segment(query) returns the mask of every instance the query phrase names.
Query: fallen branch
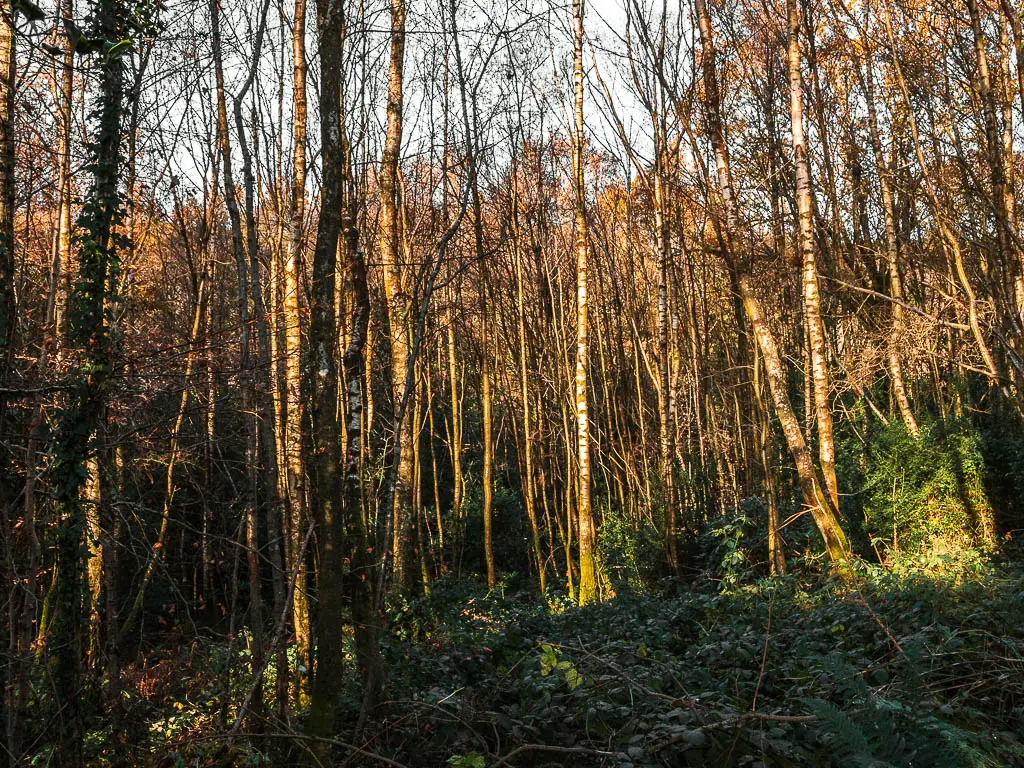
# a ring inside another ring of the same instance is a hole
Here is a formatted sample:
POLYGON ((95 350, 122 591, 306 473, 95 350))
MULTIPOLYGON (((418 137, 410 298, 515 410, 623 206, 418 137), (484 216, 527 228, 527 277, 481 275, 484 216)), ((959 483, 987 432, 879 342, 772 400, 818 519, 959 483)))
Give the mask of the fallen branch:
POLYGON ((585 747, 564 747, 551 745, 535 744, 525 744, 514 749, 506 755, 498 759, 492 768, 499 768, 499 766, 508 765, 508 761, 520 754, 532 751, 544 751, 565 754, 575 754, 588 755, 598 757, 614 757, 619 753, 585 747))

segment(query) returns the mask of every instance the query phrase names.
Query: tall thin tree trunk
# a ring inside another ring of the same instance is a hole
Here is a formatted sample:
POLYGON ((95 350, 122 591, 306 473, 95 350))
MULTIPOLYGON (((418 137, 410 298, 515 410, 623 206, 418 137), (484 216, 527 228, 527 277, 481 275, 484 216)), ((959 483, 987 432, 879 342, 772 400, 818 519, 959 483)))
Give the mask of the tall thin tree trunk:
POLYGON ((945 251, 950 254, 954 271, 968 300, 968 310, 969 326, 985 365, 985 374, 990 386, 996 387, 1003 378, 984 336, 980 323, 977 297, 965 268, 960 244, 957 236, 950 227, 947 210, 939 196, 939 191, 926 160, 907 82, 904 75, 892 26, 889 8, 885 5, 882 16, 892 55, 893 69, 905 109, 921 177, 945 251))
POLYGON ((899 263, 899 249, 891 175, 885 159, 879 129, 873 82, 872 51, 868 50, 865 62, 865 86, 869 129, 881 191, 885 230, 887 259, 890 279, 890 294, 894 301, 892 305, 892 324, 888 346, 889 373, 894 396, 907 429, 915 438, 921 434, 910 405, 900 357, 899 343, 904 321, 902 304, 904 300, 899 263))
POLYGON ((972 29, 976 58, 977 80, 983 115, 986 151, 992 188, 992 200, 996 221, 998 247, 1004 268, 1011 270, 1016 279, 1021 273, 1021 259, 1018 251, 1011 243, 1010 223, 1007 208, 1005 159, 999 133, 996 100, 989 68, 985 37, 977 0, 966 0, 972 29))
POLYGON ((514 178, 512 182, 512 216, 514 240, 513 244, 515 265, 517 321, 519 352, 519 379, 523 424, 523 491, 527 515, 531 528, 531 539, 538 570, 540 592, 545 594, 547 586, 547 575, 546 562, 542 553, 536 508, 535 474, 533 452, 534 435, 531 419, 531 398, 529 384, 528 359, 529 355, 526 331, 526 308, 523 272, 523 247, 519 213, 520 199, 518 192, 518 180, 514 178))
POLYGON ((577 296, 577 319, 575 385, 575 412, 577 432, 577 481, 578 485, 577 514, 579 530, 579 558, 580 572, 578 594, 578 604, 585 605, 598 599, 598 572, 595 554, 595 535, 591 504, 590 427, 588 401, 588 262, 589 242, 587 228, 584 159, 583 80, 583 11, 582 0, 573 0, 574 48, 574 132, 573 136, 574 214, 577 296))
POLYGON ((462 403, 459 385, 459 374, 454 325, 455 315, 453 304, 457 299, 457 294, 453 287, 448 289, 448 306, 445 319, 448 372, 451 407, 451 431, 450 448, 453 477, 452 518, 457 531, 461 523, 462 500, 464 493, 464 484, 462 464, 462 403))
POLYGON ((713 31, 705 0, 697 0, 696 4, 702 45, 702 64, 708 128, 714 153, 718 187, 725 213, 723 231, 723 250, 729 266, 736 274, 736 285, 763 357, 775 410, 797 470, 802 495, 825 542, 826 550, 833 561, 845 561, 850 555, 849 543, 840 525, 836 508, 821 487, 813 461, 789 398, 788 385, 777 345, 750 284, 748 271, 749 253, 736 251, 742 247, 740 218, 732 181, 727 148, 721 122, 721 109, 713 31))
POLYGON ((483 436, 483 471, 482 482, 483 501, 484 551, 486 564, 488 587, 493 588, 497 582, 493 545, 493 477, 494 455, 490 362, 488 349, 482 349, 481 372, 481 403, 483 436))
MULTIPOLYGON (((284 444, 286 457, 289 522, 288 560, 293 561, 302 546, 303 532, 308 522, 303 455, 304 411, 301 388, 301 328, 299 304, 299 271, 304 239, 306 168, 306 59, 305 45, 306 25, 306 0, 295 0, 293 27, 293 172, 288 227, 288 250, 283 272, 284 280, 283 312, 285 328, 286 384, 286 428, 284 444)), ((297 572, 292 609, 299 665, 312 670, 310 620, 307 596, 308 590, 305 567, 300 565, 297 572)), ((300 673, 296 676, 300 683, 306 678, 300 673)))
MULTIPOLYGON (((17 11, 8 2, 4 2, 0 22, 0 385, 5 384, 13 356, 13 343, 16 324, 14 215, 15 211, 15 154, 14 131, 16 70, 16 51, 14 25, 17 11)), ((6 411, 6 399, 0 395, 0 424, 6 411)))
POLYGON ((834 434, 831 410, 825 329, 821 314, 813 214, 813 203, 809 161, 804 130, 804 100, 801 69, 800 37, 801 31, 801 17, 797 0, 787 0, 788 22, 788 55, 791 125, 798 217, 798 229, 802 266, 802 285, 804 304, 804 317, 808 336, 811 378, 817 430, 820 468, 834 508, 838 508, 838 486, 836 476, 834 434))
MULTIPOLYGON (((251 414, 252 375, 250 358, 249 267, 247 263, 238 194, 234 178, 226 98, 220 30, 220 10, 218 0, 210 0, 212 42, 217 105, 217 129, 223 176, 224 197, 230 220, 232 248, 236 266, 238 286, 240 409, 246 429, 246 459, 249 472, 243 503, 245 519, 247 557, 250 585, 250 629, 252 640, 251 657, 254 676, 261 676, 264 666, 264 656, 261 602, 259 586, 261 580, 257 547, 258 541, 257 508, 255 471, 257 448, 256 424, 251 414)), ((257 687, 249 709, 255 726, 259 728, 263 715, 262 687, 257 687)))
POLYGON ((658 267, 658 327, 659 371, 658 392, 659 416, 659 472, 664 510, 664 533, 669 564, 673 572, 677 572, 679 567, 676 536, 676 504, 674 490, 674 458, 675 416, 674 387, 672 381, 672 358, 670 340, 670 299, 669 292, 670 280, 671 234, 665 213, 666 197, 664 176, 666 172, 667 150, 663 145, 665 139, 662 134, 658 144, 654 181, 654 209, 655 233, 658 267))
POLYGON ((384 263, 384 282, 390 330, 392 386, 395 450, 400 452, 394 499, 394 509, 384 511, 393 518, 393 586, 397 589, 410 588, 415 574, 413 565, 412 496, 413 487, 412 421, 407 417, 397 421, 404 397, 409 357, 412 303, 399 232, 398 199, 398 166, 402 135, 404 89, 403 85, 406 12, 405 0, 391 0, 391 26, 386 135, 378 182, 381 196, 380 221, 381 256, 384 263))

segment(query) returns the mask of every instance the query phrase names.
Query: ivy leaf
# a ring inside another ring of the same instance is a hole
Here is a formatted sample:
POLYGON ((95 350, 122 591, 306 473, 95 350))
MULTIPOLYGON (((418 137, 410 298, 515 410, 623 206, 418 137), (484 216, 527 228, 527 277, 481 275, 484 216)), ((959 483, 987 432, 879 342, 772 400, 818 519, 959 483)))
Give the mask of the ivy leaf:
POLYGON ((14 5, 14 9, 24 14, 30 21, 35 22, 43 21, 46 18, 44 12, 31 0, 15 0, 14 5))
POLYGON ((116 43, 111 43, 108 41, 103 45, 107 49, 106 54, 108 59, 115 59, 120 57, 134 48, 131 39, 124 39, 116 43))

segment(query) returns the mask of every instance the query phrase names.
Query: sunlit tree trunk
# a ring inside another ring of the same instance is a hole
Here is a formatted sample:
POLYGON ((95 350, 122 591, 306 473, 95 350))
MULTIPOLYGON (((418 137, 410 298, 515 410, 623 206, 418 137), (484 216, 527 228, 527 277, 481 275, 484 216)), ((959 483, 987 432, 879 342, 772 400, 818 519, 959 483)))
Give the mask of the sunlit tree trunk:
POLYGON ((462 463, 462 394, 459 387, 459 373, 454 324, 455 316, 453 304, 456 300, 455 290, 450 290, 449 295, 449 308, 446 319, 446 337, 448 372, 451 407, 451 434, 450 447, 453 475, 452 517, 457 526, 461 518, 461 507, 464 490, 462 463))
POLYGON ((400 452, 394 499, 394 510, 385 510, 385 514, 393 515, 393 586, 397 589, 410 588, 416 572, 413 563, 412 497, 413 483, 412 420, 400 413, 400 404, 404 399, 409 358, 412 303, 399 232, 400 224, 398 212, 398 166, 402 135, 404 88, 403 84, 406 12, 405 0, 391 0, 391 27, 387 111, 387 129, 378 182, 381 196, 380 217, 381 258, 384 264, 384 282, 390 330, 393 410, 395 417, 395 449, 400 452))
MULTIPOLYGON (((491 329, 493 309, 489 300, 490 273, 484 251, 484 225, 477 173, 479 132, 475 99, 470 107, 467 101, 457 26, 453 26, 453 38, 460 83, 463 89, 463 108, 466 131, 473 131, 467 138, 467 146, 473 147, 468 158, 468 181, 470 188, 473 212, 475 256, 480 272, 480 381, 483 452, 482 483, 482 510, 484 534, 484 549, 488 586, 493 589, 497 582, 493 542, 494 445, 493 426, 491 329), (472 111, 472 124, 469 120, 472 111)), ((456 18, 457 10, 454 1, 451 8, 452 18, 456 18)))
MULTIPOLYGON (((73 139, 72 113, 75 75, 74 56, 68 42, 68 49, 63 58, 61 81, 59 114, 61 127, 59 141, 60 178, 58 216, 58 237, 51 267, 51 280, 55 286, 60 286, 63 279, 62 275, 70 266, 72 227, 72 206, 73 178, 71 170, 71 147, 73 139)), ((52 333, 55 341, 63 339, 66 291, 58 289, 48 297, 47 310, 53 329, 52 333)), ((72 17, 74 12, 74 0, 65 0, 62 10, 65 17, 72 17)))
POLYGON ((902 279, 899 266, 899 247, 891 175, 885 159, 879 129, 873 81, 872 54, 869 50, 865 62, 865 85, 869 128, 881 193, 884 220, 887 258, 890 281, 890 294, 894 301, 892 305, 892 326, 888 346, 889 373, 894 396, 907 429, 916 438, 920 432, 910 404, 901 362, 899 344, 904 320, 902 279))
MULTIPOLYGON (((289 516, 288 562, 294 561, 302 546, 303 532, 308 523, 303 454, 304 411, 301 388, 301 327, 299 303, 299 272, 304 242, 305 189, 306 183, 306 0, 295 0, 292 43, 293 67, 293 171, 288 224, 288 249, 284 264, 283 319, 285 326, 286 414, 284 443, 289 516)), ((307 595, 308 590, 305 567, 301 563, 296 573, 292 611, 299 665, 312 669, 310 650, 310 622, 307 595)))
POLYGON ((655 233, 658 267, 658 297, 659 401, 659 472, 662 488, 665 519, 664 533, 669 564, 674 573, 679 568, 676 535, 676 503, 674 491, 675 403, 672 376, 672 349, 670 343, 670 301, 669 288, 670 282, 671 236, 665 213, 666 197, 664 176, 666 172, 667 152, 663 145, 665 139, 663 134, 659 143, 654 174, 654 209, 655 233))
MULTIPOLYGON (((57 195, 57 225, 52 250, 44 318, 44 337, 37 366, 41 372, 47 372, 52 357, 62 355, 64 347, 62 343, 65 291, 63 285, 65 272, 70 264, 72 227, 71 220, 72 177, 71 171, 72 116, 74 73, 74 57, 69 45, 63 58, 58 102, 57 195)), ((41 392, 34 397, 26 457, 26 474, 24 494, 25 529, 30 551, 28 576, 33 586, 35 581, 35 563, 41 553, 36 530, 37 509, 36 486, 41 471, 37 466, 43 420, 43 398, 41 392)), ((71 0, 65 0, 60 10, 66 15, 71 15, 73 11, 71 0)))
POLYGON ((574 118, 573 155, 574 189, 575 202, 574 215, 577 291, 577 315, 575 393, 575 412, 577 432, 577 479, 578 485, 577 514, 579 530, 579 556, 580 574, 577 600, 581 606, 598 600, 598 583, 595 553, 595 535, 591 504, 590 429, 588 402, 588 260, 589 243, 587 229, 584 161, 583 78, 583 13, 582 0, 573 0, 574 48, 574 118))
POLYGON ((770 415, 763 393, 759 344, 754 344, 753 349, 754 353, 753 368, 754 379, 753 385, 758 411, 758 424, 759 450, 764 476, 764 489, 768 514, 768 545, 770 569, 773 575, 781 575, 786 573, 786 564, 779 518, 778 499, 776 488, 775 467, 769 459, 774 453, 771 436, 770 415))
POLYGON ((775 411, 797 470, 802 495, 824 540, 830 559, 844 562, 850 555, 849 543, 840 525, 836 509, 818 479, 812 458, 789 398, 787 379, 778 347, 751 286, 747 266, 749 255, 738 251, 743 246, 739 213, 733 186, 727 148, 721 122, 721 108, 716 62, 714 36, 705 0, 697 0, 696 4, 702 43, 702 64, 708 129, 714 153, 718 188, 724 210, 723 250, 730 267, 736 272, 736 285, 762 354, 775 411))
POLYGON ((999 133, 995 93, 989 68, 985 37, 977 0, 966 0, 975 47, 977 82, 982 108, 986 149, 992 192, 991 203, 995 213, 998 245, 1004 268, 1011 270, 1015 277, 1020 275, 1020 258, 1016 249, 1011 243, 1010 225, 1007 207, 1005 159, 999 133))
POLYGON ((523 246, 520 219, 520 200, 518 179, 512 178, 512 218, 513 226, 516 292, 517 328, 519 348, 518 358, 520 395, 522 404, 523 446, 523 491, 527 515, 531 530, 531 539, 538 572, 541 594, 546 593, 547 581, 546 563, 542 553, 537 517, 533 442, 534 438, 531 417, 531 397, 529 385, 528 352, 526 329, 526 305, 524 289, 523 246))
POLYGON ((100 488, 100 473, 98 456, 94 453, 86 462, 87 475, 82 492, 82 504, 85 511, 86 526, 85 539, 87 553, 86 562, 86 577, 88 601, 87 611, 89 619, 86 655, 88 667, 95 668, 98 658, 102 618, 101 613, 101 601, 103 582, 102 554, 100 547, 101 530, 100 525, 100 506, 103 500, 100 488))
POLYGON ((977 296, 966 270, 959 240, 949 224, 947 212, 925 157, 908 84, 904 75, 892 25, 889 9, 885 4, 882 17, 890 47, 893 52, 892 60, 894 72, 910 129, 919 171, 943 246, 949 257, 968 303, 968 323, 985 366, 984 372, 990 386, 997 387, 1002 377, 981 327, 977 296))
MULTIPOLYGON (((9 2, 3 2, 0 24, 0 385, 6 384, 8 372, 13 358, 13 340, 16 326, 14 228, 15 198, 15 161, 14 124, 16 69, 14 22, 17 12, 9 2)), ((6 410, 6 397, 0 395, 0 422, 2 424, 6 410)), ((0 478, 0 482, 6 484, 6 478, 0 478)))
POLYGON ((811 378, 817 430, 820 467, 833 507, 838 508, 838 487, 836 478, 834 432, 831 412, 825 328, 821 315, 813 213, 813 204, 809 162, 804 129, 804 101, 802 80, 800 47, 801 21, 797 0, 787 0, 788 20, 788 55, 791 126, 797 202, 799 243, 802 263, 802 284, 804 304, 804 318, 808 336, 811 378))

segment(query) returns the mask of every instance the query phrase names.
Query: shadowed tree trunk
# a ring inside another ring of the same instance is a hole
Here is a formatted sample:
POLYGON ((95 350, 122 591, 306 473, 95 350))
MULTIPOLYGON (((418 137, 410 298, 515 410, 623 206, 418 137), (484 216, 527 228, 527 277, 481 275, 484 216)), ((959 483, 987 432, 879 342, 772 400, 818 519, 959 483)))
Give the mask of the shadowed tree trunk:
MULTIPOLYGON (((47 477, 54 494, 56 520, 56 563, 53 617, 46 643, 53 689, 57 694, 57 760, 72 767, 82 764, 83 710, 86 679, 82 666, 88 605, 84 578, 87 558, 84 546, 87 524, 82 497, 87 458, 92 448, 93 438, 105 411, 111 372, 113 345, 111 309, 120 266, 114 235, 122 216, 118 184, 121 167, 121 123, 124 93, 123 62, 119 56, 103 56, 99 64, 99 99, 92 116, 96 124, 92 152, 92 183, 77 222, 78 275, 68 306, 69 342, 75 353, 73 368, 74 382, 67 407, 61 415, 47 477)), ((124 33, 119 0, 99 0, 94 7, 95 32, 107 40, 119 40, 124 33)))
MULTIPOLYGON (((339 381, 336 359, 337 342, 335 300, 338 249, 344 200, 345 155, 342 134, 342 106, 341 102, 344 18, 338 0, 317 0, 317 24, 321 63, 319 102, 323 164, 321 208, 313 259, 308 362, 312 390, 313 456, 310 489, 318 531, 319 561, 317 575, 317 660, 312 699, 311 731, 317 736, 327 737, 333 734, 339 698, 344 688, 343 581, 345 551, 345 519, 342 506, 359 494, 347 484, 344 499, 340 480, 341 456, 337 417, 339 381)), ((322 761, 329 754, 329 744, 318 745, 322 761)), ((352 450, 353 431, 348 432, 348 450, 352 450)), ((359 390, 359 376, 349 384, 359 390)), ((354 436, 359 445, 359 429, 354 436)))

